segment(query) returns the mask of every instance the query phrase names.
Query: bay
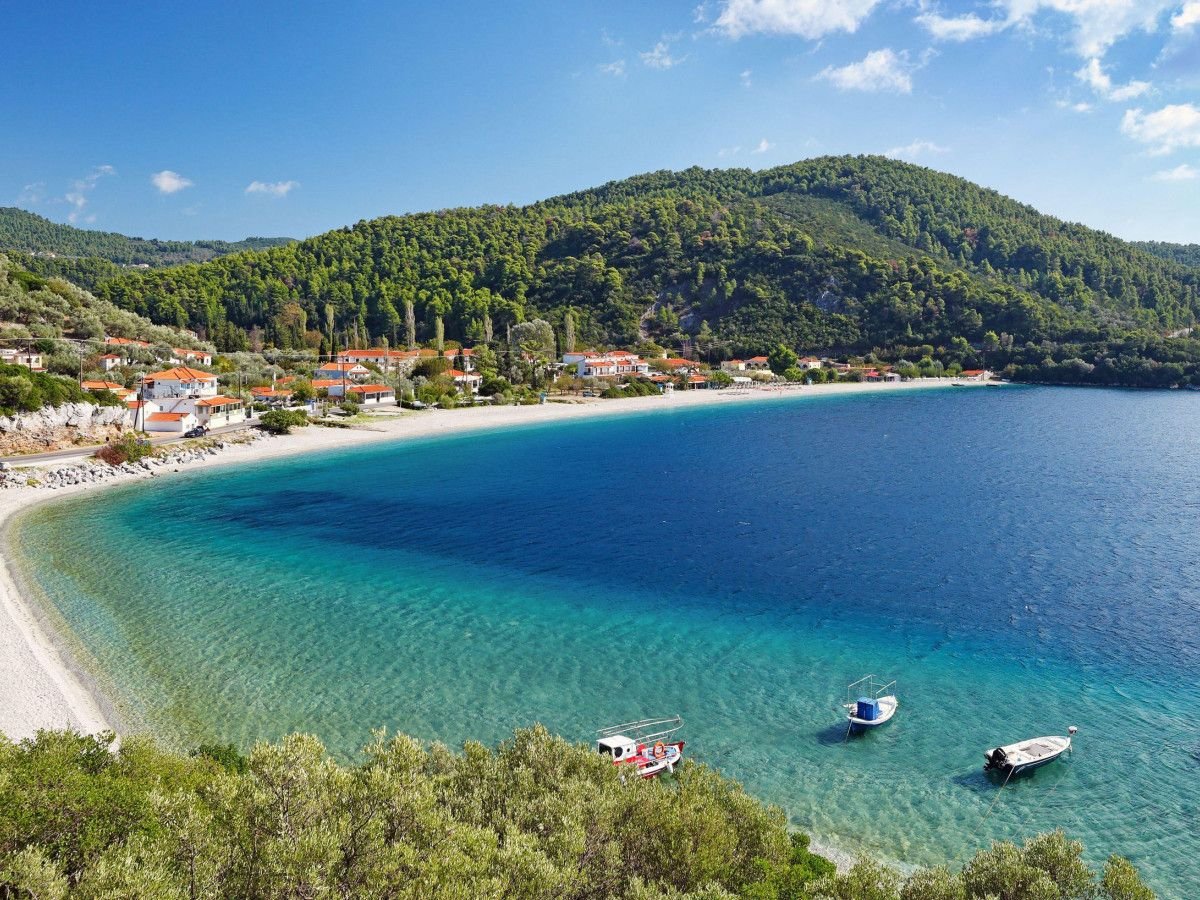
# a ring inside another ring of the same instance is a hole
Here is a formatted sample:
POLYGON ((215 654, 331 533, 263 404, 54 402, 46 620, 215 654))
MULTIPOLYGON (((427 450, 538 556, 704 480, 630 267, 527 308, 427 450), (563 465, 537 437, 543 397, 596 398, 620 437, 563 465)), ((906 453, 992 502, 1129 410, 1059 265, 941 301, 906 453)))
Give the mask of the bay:
POLYGON ((126 718, 186 747, 206 740, 249 744, 297 730, 316 732, 336 754, 349 758, 378 726, 433 740, 494 742, 537 720, 571 739, 587 741, 596 727, 649 714, 683 714, 690 755, 715 766, 833 846, 911 864, 961 862, 987 842, 1061 827, 1087 844, 1089 859, 1127 854, 1165 896, 1200 893, 1200 842, 1190 830, 1200 811, 1200 737, 1193 706, 1200 670, 1200 395, 1183 393, 1011 388, 821 398, 651 413, 385 445, 133 485, 34 509, 14 533, 28 577, 111 685, 126 718), (1073 755, 1003 789, 981 774, 983 750, 1025 737, 1062 732, 1080 726, 1073 755), (849 682, 868 672, 899 680, 898 717, 879 732, 848 740, 835 708, 849 682))

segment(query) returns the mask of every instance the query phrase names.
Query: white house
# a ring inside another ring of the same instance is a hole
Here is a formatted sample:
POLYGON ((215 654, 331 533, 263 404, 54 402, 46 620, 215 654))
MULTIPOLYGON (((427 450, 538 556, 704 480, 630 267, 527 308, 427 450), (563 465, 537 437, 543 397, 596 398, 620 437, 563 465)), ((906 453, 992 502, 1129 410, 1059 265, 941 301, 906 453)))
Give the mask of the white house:
POLYGON ((419 359, 418 351, 376 348, 365 348, 363 349, 349 349, 338 353, 338 362, 354 365, 373 364, 384 372, 409 368, 419 359))
POLYGON ((727 372, 741 372, 746 370, 746 362, 740 359, 723 360, 720 365, 721 370, 727 372))
POLYGON ((41 354, 33 351, 8 348, 0 348, 0 362, 11 365, 18 365, 33 371, 44 371, 41 354))
POLYGON ((360 383, 365 382, 371 373, 366 367, 358 363, 344 362, 332 362, 323 364, 315 371, 314 380, 339 380, 344 379, 350 382, 360 383))
POLYGON ((803 371, 818 369, 822 367, 821 360, 815 357, 809 356, 799 358, 797 366, 803 371))
POLYGON ((482 376, 473 372, 466 372, 456 369, 448 369, 445 374, 451 377, 460 390, 470 393, 477 393, 482 383, 482 376))
POLYGON ((764 371, 769 369, 769 361, 767 356, 756 356, 750 358, 745 361, 745 369, 748 371, 764 371))
MULTIPOLYGON (((649 371, 649 365, 636 354, 625 351, 614 351, 601 355, 586 355, 575 361, 577 373, 580 377, 592 377, 596 378, 617 377, 624 375, 646 375, 649 371)), ((574 354, 564 355, 564 362, 567 362, 567 357, 574 354)))
POLYGON ((245 407, 240 399, 220 395, 201 399, 195 402, 194 414, 198 424, 211 429, 244 422, 246 418, 245 407))
POLYGON ((99 357, 98 362, 104 372, 109 372, 116 368, 127 364, 127 360, 119 354, 106 354, 99 357))
POLYGON ((212 355, 206 351, 185 349, 177 348, 173 348, 174 357, 172 361, 181 364, 194 363, 199 365, 212 366, 212 355))
POLYGON ((395 394, 393 389, 387 385, 375 384, 353 385, 348 388, 348 393, 357 398, 362 405, 375 405, 395 402, 395 394))
POLYGON ((144 398, 149 400, 188 398, 198 399, 217 396, 217 377, 209 373, 183 366, 145 375, 142 380, 142 393, 144 398))
POLYGON ((158 411, 150 412, 144 411, 144 416, 138 417, 144 420, 144 424, 139 421, 145 431, 161 432, 181 435, 197 426, 198 420, 195 414, 189 411, 180 411, 174 412, 158 411))

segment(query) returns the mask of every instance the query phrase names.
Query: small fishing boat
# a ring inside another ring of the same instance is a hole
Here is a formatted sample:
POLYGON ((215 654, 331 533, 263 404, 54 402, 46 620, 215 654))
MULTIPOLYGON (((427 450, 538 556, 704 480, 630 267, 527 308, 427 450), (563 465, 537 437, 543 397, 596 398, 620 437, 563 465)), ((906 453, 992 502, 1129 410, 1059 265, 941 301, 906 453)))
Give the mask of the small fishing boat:
POLYGON ((639 776, 643 778, 653 778, 665 772, 673 773, 676 765, 682 761, 685 741, 671 739, 683 727, 683 719, 678 716, 659 718, 645 719, 599 729, 597 733, 597 752, 611 757, 614 765, 635 767, 639 776))
POLYGON ((1055 760, 1072 747, 1072 737, 1079 731, 1075 725, 1068 728, 1068 736, 1045 736, 999 747, 985 753, 985 771, 995 771, 1010 777, 1035 769, 1055 760))
POLYGON ((894 715, 898 706, 898 700, 895 694, 895 680, 885 683, 876 679, 875 675, 868 675, 848 685, 846 693, 846 701, 843 705, 851 729, 863 729, 877 727, 889 721, 894 715))

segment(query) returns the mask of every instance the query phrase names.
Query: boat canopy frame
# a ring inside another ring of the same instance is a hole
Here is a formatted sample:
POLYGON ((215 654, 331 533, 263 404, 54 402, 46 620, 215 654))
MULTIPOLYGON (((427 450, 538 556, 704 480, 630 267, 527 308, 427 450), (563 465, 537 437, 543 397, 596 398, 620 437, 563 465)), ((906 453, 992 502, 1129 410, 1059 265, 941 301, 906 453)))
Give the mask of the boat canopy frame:
POLYGON ((608 727, 597 730, 597 740, 621 736, 625 736, 636 742, 649 743, 663 739, 673 734, 682 728, 684 723, 682 718, 677 715, 672 717, 650 718, 608 727))
POLYGON ((859 698, 865 696, 877 701, 883 697, 895 694, 896 679, 886 682, 879 681, 876 675, 869 674, 847 686, 846 695, 846 706, 852 705, 859 698))

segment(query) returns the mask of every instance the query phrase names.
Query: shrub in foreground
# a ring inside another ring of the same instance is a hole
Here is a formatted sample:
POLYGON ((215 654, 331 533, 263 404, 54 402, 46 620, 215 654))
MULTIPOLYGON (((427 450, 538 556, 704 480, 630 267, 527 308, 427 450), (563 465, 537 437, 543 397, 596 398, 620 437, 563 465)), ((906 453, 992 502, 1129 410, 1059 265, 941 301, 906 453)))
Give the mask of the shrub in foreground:
POLYGON ((688 761, 671 780, 622 779, 616 768, 586 747, 571 745, 536 726, 493 748, 470 742, 460 752, 378 732, 355 766, 340 765, 311 736, 293 735, 276 744, 259 744, 245 757, 231 746, 207 745, 188 757, 167 752, 144 738, 130 738, 114 753, 110 737, 83 737, 70 732, 44 732, 18 745, 0 738, 0 899, 35 898, 572 898, 810 900, 818 898, 901 900, 969 897, 1143 900, 1151 896, 1127 862, 1112 860, 1100 884, 1080 861, 1080 846, 1054 833, 1019 848, 1002 843, 976 857, 960 874, 926 869, 905 879, 888 869, 865 861, 843 876, 809 850, 805 836, 789 834, 782 811, 761 804, 708 767, 688 761))
POLYGON ((118 466, 128 462, 136 462, 153 455, 155 451, 147 439, 139 438, 135 433, 126 433, 116 440, 110 442, 96 450, 94 457, 112 466, 118 466))

